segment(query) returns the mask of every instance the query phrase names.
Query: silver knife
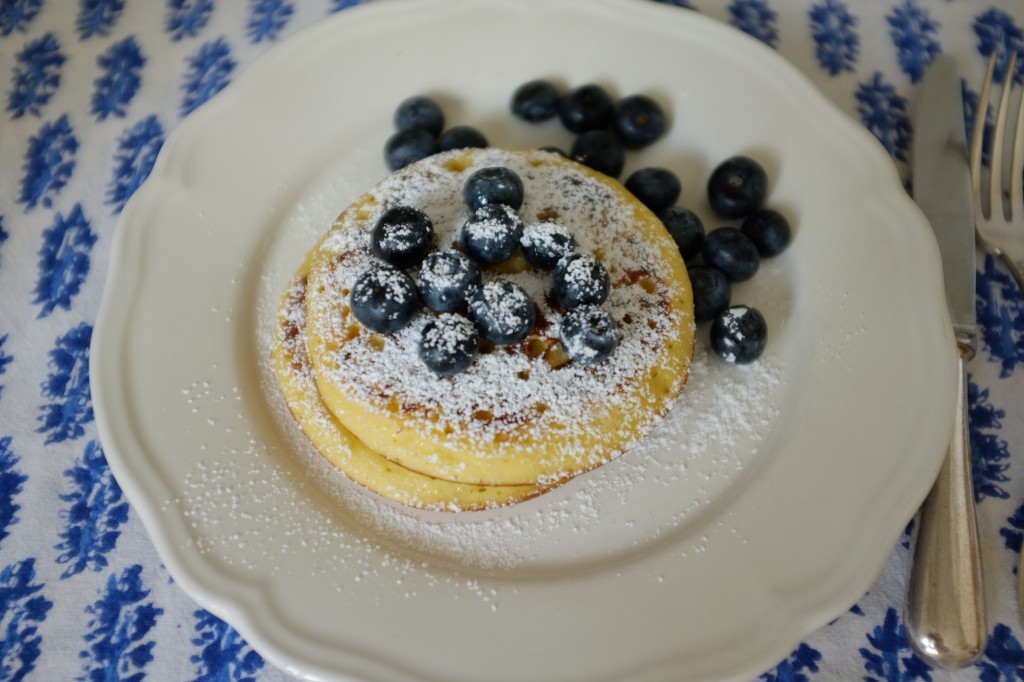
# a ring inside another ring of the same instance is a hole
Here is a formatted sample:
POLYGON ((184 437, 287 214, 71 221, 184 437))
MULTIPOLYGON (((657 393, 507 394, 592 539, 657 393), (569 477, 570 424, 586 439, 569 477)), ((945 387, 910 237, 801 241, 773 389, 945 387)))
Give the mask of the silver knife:
POLYGON ((974 355, 976 340, 975 309, 975 239, 961 81, 955 60, 942 55, 929 66, 920 85, 913 118, 912 173, 914 198, 932 225, 941 251, 946 296, 954 328, 959 366, 957 405, 953 434, 940 474, 919 512, 909 581, 906 618, 908 638, 919 653, 934 664, 949 668, 966 667, 984 652, 987 634, 980 553, 972 477, 966 398, 966 362, 974 355))

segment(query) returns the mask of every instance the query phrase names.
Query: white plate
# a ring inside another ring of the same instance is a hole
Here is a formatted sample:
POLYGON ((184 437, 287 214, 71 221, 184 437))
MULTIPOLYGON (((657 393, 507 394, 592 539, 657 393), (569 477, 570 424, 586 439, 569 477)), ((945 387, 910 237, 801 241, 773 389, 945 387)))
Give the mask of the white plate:
POLYGON ((951 426, 955 365, 934 240, 878 143, 831 105, 771 49, 696 13, 624 0, 418 0, 355 8, 324 20, 275 48, 175 131, 150 178, 123 213, 93 344, 93 391, 99 426, 110 464, 175 578, 200 604, 223 617, 275 664, 310 679, 579 680, 725 679, 751 677, 784 657, 799 640, 853 603, 867 589, 935 476, 951 426), (772 177, 770 201, 795 222, 794 246, 734 292, 734 301, 758 305, 767 315, 772 335, 766 356, 752 367, 732 367, 707 356, 706 329, 701 331, 692 378, 677 408, 645 445, 549 494, 509 509, 452 515, 400 509, 367 493, 324 465, 290 421, 266 369, 266 340, 280 290, 304 253, 345 205, 386 173, 381 152, 395 105, 409 94, 428 93, 440 99, 451 122, 477 125, 500 146, 568 145, 571 139, 555 122, 530 127, 508 114, 509 95, 518 84, 543 75, 571 87, 595 80, 620 95, 644 91, 663 101, 672 117, 670 134, 647 151, 632 154, 626 172, 647 164, 672 167, 683 178, 684 200, 714 225, 700 190, 715 163, 737 152, 759 157, 772 177))

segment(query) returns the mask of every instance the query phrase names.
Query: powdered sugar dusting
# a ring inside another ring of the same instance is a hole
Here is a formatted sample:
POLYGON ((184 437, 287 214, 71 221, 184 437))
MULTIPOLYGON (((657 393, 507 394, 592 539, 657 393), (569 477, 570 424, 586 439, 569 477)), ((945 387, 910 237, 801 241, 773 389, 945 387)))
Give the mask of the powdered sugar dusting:
MULTIPOLYGON (((183 495, 166 503, 181 506, 202 541, 204 551, 223 557, 252 556, 257 561, 316 579, 326 589, 349 591, 361 584, 370 594, 396 590, 411 599, 443 591, 471 596, 489 610, 501 602, 482 575, 497 571, 517 575, 534 570, 575 571, 578 567, 627 553, 688 530, 704 508, 742 493, 742 475, 770 456, 769 438, 785 425, 780 421, 787 398, 783 376, 792 370, 777 349, 748 366, 726 365, 710 354, 705 333, 698 339, 686 389, 664 420, 643 440, 619 458, 547 494, 509 508, 466 514, 422 511, 402 506, 372 493, 347 479, 308 444, 284 403, 266 358, 275 332, 281 283, 266 275, 256 333, 264 393, 257 399, 271 407, 286 438, 269 446, 283 451, 269 459, 262 442, 243 455, 208 451, 206 463, 194 466, 183 495), (297 475, 281 471, 294 465, 297 475)), ((205 383, 181 387, 188 409, 204 414, 224 388, 205 383)), ((307 225, 307 212, 337 201, 315 197, 296 208, 298 226, 307 225)), ((771 277, 758 283, 759 298, 786 297, 771 277)), ((304 307, 296 306, 295 324, 303 323, 304 307)), ((293 263, 281 261, 281 270, 291 270, 293 263)), ((297 285, 292 294, 298 300, 302 287, 297 285)))
POLYGON ((467 340, 476 336, 476 330, 472 323, 461 315, 450 313, 443 313, 436 320, 436 324, 426 326, 422 334, 422 344, 426 347, 435 348, 451 352, 457 351, 467 340))
MULTIPOLYGON (((257 526, 288 527, 321 540, 302 550, 317 558, 315 574, 328 578, 330 574, 320 563, 334 561, 338 552, 357 564, 362 581, 392 580, 394 567, 414 559, 407 570, 419 574, 454 565, 466 572, 572 571, 573 567, 640 549, 682 531, 708 506, 740 493, 742 474, 761 456, 766 437, 778 426, 782 369, 778 360, 761 360, 746 366, 724 365, 702 343, 697 346, 686 391, 661 423, 625 455, 551 492, 509 508, 457 515, 412 509, 370 493, 328 465, 298 435, 294 452, 302 453, 314 482, 327 492, 340 516, 352 522, 341 529, 319 514, 303 517, 288 511, 295 503, 281 503, 282 519, 264 519, 244 533, 205 528, 210 551, 218 544, 254 543, 259 541, 257 526)), ((206 519, 218 516, 248 522, 253 512, 247 510, 258 497, 258 508, 274 514, 276 496, 294 497, 294 482, 273 467, 269 470, 246 466, 244 487, 233 480, 242 474, 222 467, 199 467, 189 481, 187 506, 197 523, 210 525, 206 519)), ((279 420, 297 430, 279 396, 272 401, 282 413, 279 420)))
POLYGON ((571 231, 564 226, 554 221, 546 220, 527 225, 524 229, 521 241, 525 249, 533 249, 539 252, 552 261, 556 262, 561 257, 570 254, 575 246, 575 239, 571 231))
POLYGON ((397 303, 405 303, 415 294, 415 290, 408 286, 408 279, 401 271, 387 267, 380 267, 371 269, 364 273, 363 286, 354 286, 351 300, 363 303, 371 302, 376 297, 397 303))
MULTIPOLYGON (((655 247, 643 241, 633 226, 633 208, 623 206, 619 197, 607 187, 571 168, 532 165, 526 157, 489 149, 474 159, 477 165, 506 165, 522 178, 527 191, 519 213, 528 225, 556 221, 574 235, 578 251, 597 257, 609 271, 613 287, 604 306, 620 324, 621 342, 608 361, 592 365, 576 363, 555 367, 543 353, 532 354, 523 351, 482 353, 470 368, 454 377, 438 377, 417 361, 417 342, 424 322, 422 313, 404 330, 372 342, 367 334, 354 339, 338 351, 335 371, 327 364, 316 369, 352 398, 387 413, 390 399, 398 395, 405 404, 419 406, 424 416, 417 430, 440 433, 453 427, 502 456, 504 438, 528 420, 539 428, 560 428, 570 441, 579 422, 581 396, 597 411, 614 409, 641 411, 642 397, 620 388, 658 360, 657 348, 682 325, 693 324, 687 313, 665 304, 684 284, 675 281, 669 265, 655 247), (494 417, 487 421, 472 418, 482 411, 494 417)), ((413 206, 427 213, 435 227, 438 249, 453 246, 469 211, 459 197, 467 172, 447 167, 443 155, 432 165, 420 166, 415 174, 397 172, 374 190, 372 209, 379 212, 397 205, 413 206)), ((344 312, 329 302, 341 300, 352 285, 352 277, 370 265, 365 249, 365 216, 346 213, 320 247, 344 263, 317 281, 328 290, 310 308, 310 319, 321 335, 344 328, 344 312)), ((534 349, 557 346, 561 312, 551 301, 551 273, 531 269, 518 272, 485 273, 484 280, 502 278, 523 288, 536 305, 538 321, 532 336, 534 349)))
POLYGON ((721 367, 721 362, 702 347, 696 352, 686 392, 660 424, 624 456, 578 477, 568 485, 510 509, 456 516, 427 516, 388 505, 372 505, 355 510, 360 520, 377 536, 434 556, 455 559, 460 565, 503 571, 527 568, 561 569, 597 558, 595 545, 604 553, 633 551, 681 530, 702 510, 736 492, 741 474, 758 455, 764 439, 780 416, 772 398, 781 383, 780 366, 762 361, 743 367, 721 367), (684 503, 653 509, 651 503, 686 488, 696 491, 684 503))
MULTIPOLYGON (((605 555, 637 550, 683 529, 702 509, 726 496, 759 453, 765 436, 770 434, 779 416, 777 394, 782 374, 777 361, 759 361, 744 368, 722 365, 703 342, 697 346, 686 391, 661 424, 626 455, 552 492, 509 509, 457 515, 419 511, 397 505, 355 486, 318 460, 310 464, 339 507, 380 554, 394 565, 404 550, 470 569, 490 571, 547 570, 561 571, 605 555), (655 503, 668 498, 671 504, 655 503)), ((224 487, 218 472, 218 483, 200 499, 203 504, 224 507, 224 487)), ((295 283, 289 296, 297 324, 302 322, 302 282, 295 283)), ((370 580, 378 571, 360 570, 361 579, 370 580)), ((287 345, 288 323, 278 327, 287 345)), ((429 570, 423 563, 415 571, 429 570)), ((368 548, 358 544, 359 553, 368 548)))
POLYGON ((426 282, 437 291, 450 292, 454 290, 459 290, 468 295, 475 291, 476 285, 473 280, 479 278, 479 272, 477 266, 466 256, 460 252, 451 250, 429 253, 420 269, 420 279, 421 285, 426 282))
POLYGON ((529 323, 533 315, 533 300, 524 289, 511 283, 498 280, 488 282, 470 299, 469 308, 475 319, 486 317, 494 326, 497 331, 504 335, 511 335, 529 323))
POLYGON ((509 206, 501 205, 489 205, 480 208, 471 215, 464 224, 462 230, 462 238, 489 245, 493 247, 506 242, 515 238, 517 232, 522 229, 522 222, 516 211, 509 206))
POLYGON ((556 271, 562 278, 567 287, 577 292, 580 297, 597 303, 605 285, 604 268, 599 260, 588 254, 582 254, 575 257, 566 257, 561 261, 556 271))
POLYGON ((406 252, 417 248, 432 235, 432 227, 429 220, 412 211, 402 210, 392 212, 388 215, 389 219, 379 222, 377 228, 378 246, 386 252, 406 252))

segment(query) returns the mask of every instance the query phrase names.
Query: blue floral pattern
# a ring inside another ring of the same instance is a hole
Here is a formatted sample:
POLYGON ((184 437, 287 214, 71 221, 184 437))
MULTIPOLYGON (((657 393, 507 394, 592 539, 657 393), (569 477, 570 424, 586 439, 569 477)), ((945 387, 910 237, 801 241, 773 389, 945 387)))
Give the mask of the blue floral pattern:
POLYGON ((30 138, 28 148, 25 156, 24 173, 19 200, 28 209, 32 209, 39 205, 50 209, 54 197, 60 192, 69 181, 75 166, 75 155, 78 150, 79 142, 73 131, 68 115, 63 113, 56 121, 44 123, 35 137, 30 138))
POLYGON ((80 40, 86 40, 95 36, 108 36, 124 9, 124 0, 79 0, 80 6, 76 26, 80 40))
MULTIPOLYGON (((9 233, 4 230, 4 216, 0 213, 0 246, 1 248, 10 237, 9 233)), ((2 257, 0 257, 0 267, 2 267, 3 263, 2 257)), ((2 253, 2 249, 0 249, 0 253, 2 253)))
POLYGON ((858 113, 864 126, 876 136, 888 153, 898 160, 907 162, 907 153, 910 142, 911 127, 907 100, 897 92, 895 87, 887 81, 882 73, 876 71, 870 79, 859 86, 855 94, 858 113))
POLYGON ((182 104, 181 114, 186 116, 226 86, 236 65, 235 61, 231 58, 231 50, 226 40, 220 38, 202 45, 189 62, 189 67, 184 88, 186 94, 182 104))
POLYGON ((815 54, 821 68, 833 76, 846 72, 853 72, 859 55, 860 41, 856 28, 859 20, 850 11, 848 6, 841 0, 825 0, 811 7, 809 14, 811 33, 815 43, 815 54))
POLYGON ((8 0, 0 3, 0 37, 5 37, 16 31, 25 32, 28 26, 35 18, 41 9, 43 0, 8 0))
MULTIPOLYGON (((991 8, 978 15, 972 25, 978 41, 978 53, 987 56, 994 54, 996 58, 995 78, 1002 81, 1009 66, 1010 56, 1015 51, 1019 56, 1024 48, 1024 30, 1008 12, 998 8, 991 8)), ((1024 60, 1018 58, 1013 80, 1018 83, 1024 82, 1024 60)))
POLYGON ((775 670, 764 674, 760 678, 761 682, 808 682, 813 678, 813 674, 819 672, 819 663, 822 658, 822 653, 803 642, 789 657, 777 666, 775 670))
POLYGON ((122 680, 126 682, 140 682, 145 678, 148 665, 153 661, 153 650, 157 643, 149 635, 164 611, 146 599, 151 592, 145 588, 141 575, 143 567, 136 563, 118 574, 111 574, 99 599, 87 608, 90 629, 83 638, 89 647, 79 655, 86 662, 83 668, 83 679, 89 682, 105 682, 109 680, 122 680))
POLYGON ((158 119, 152 115, 147 117, 125 132, 118 140, 114 163, 113 177, 108 187, 106 203, 114 207, 114 213, 120 213, 127 202, 149 175, 156 161, 157 155, 163 144, 165 135, 163 127, 158 119))
POLYGON ((3 541, 10 533, 10 528, 19 522, 17 514, 21 505, 16 501, 28 477, 20 471, 18 466, 20 460, 11 447, 12 436, 0 437, 0 548, 3 548, 3 541))
POLYGON ((166 28, 172 40, 178 41, 198 35, 206 27, 214 8, 213 0, 169 0, 166 28))
MULTIPOLYGON (((93 410, 89 352, 110 258, 134 256, 115 248, 117 220, 172 145, 174 131, 274 44, 328 16, 364 4, 369 0, 151 0, 0 0, 0 384, 0 682, 42 679, 97 681, 283 682, 290 677, 259 655, 231 625, 195 605, 169 577, 107 461, 100 438, 102 415, 93 410)), ((879 582, 851 607, 758 675, 757 682, 900 682, 1024 682, 1024 629, 1010 600, 1024 538, 1024 424, 1021 411, 1024 371, 1024 298, 1000 260, 984 253, 977 271, 978 355, 971 361, 968 394, 976 501, 986 521, 983 537, 990 590, 1004 598, 990 607, 989 646, 976 664, 955 674, 930 666, 909 647, 900 604, 914 523, 898 538, 879 582)), ((1019 58, 1012 77, 1024 84, 1024 17, 1019 0, 992 0, 979 4, 956 0, 649 0, 658 12, 694 11, 728 24, 781 53, 877 140, 907 182, 913 134, 911 114, 921 76, 940 54, 954 55, 962 66, 965 127, 969 132, 977 115, 985 118, 987 139, 992 133, 994 110, 977 111, 980 76, 989 55, 995 55, 997 77, 1003 77, 1015 52, 1019 58)), ((660 75, 701 65, 660 64, 660 75)), ((593 64, 594 79, 607 78, 603 64, 593 64)), ((564 79, 560 64, 552 63, 549 75, 564 79)), ((611 82, 625 94, 633 85, 611 82)), ((359 65, 338 64, 338 74, 359 65)))
POLYGON ((891 30, 891 37, 897 49, 898 60, 901 68, 913 82, 919 81, 926 68, 940 52, 941 48, 935 37, 939 28, 938 23, 932 19, 928 11, 924 9, 914 0, 905 0, 902 4, 894 8, 888 19, 891 30))
POLYGON ((864 660, 864 669, 868 674, 863 678, 865 682, 911 682, 915 680, 931 681, 931 668, 914 653, 906 637, 905 628, 895 608, 888 608, 882 624, 878 625, 866 636, 869 646, 860 649, 860 653, 864 660))
POLYGON ((1024 364, 1024 313, 1021 296, 1012 277, 992 255, 986 255, 982 269, 978 273, 976 289, 977 300, 976 311, 982 350, 986 352, 990 361, 999 364, 1001 378, 1010 377, 1019 365, 1024 364))
POLYGON ((42 306, 38 317, 49 316, 57 306, 70 311, 72 298, 78 294, 90 269, 90 253, 97 238, 84 214, 80 204, 75 204, 67 218, 56 213, 54 225, 43 232, 43 245, 39 253, 39 266, 40 274, 35 291, 36 297, 33 302, 42 306))
POLYGON ((978 503, 988 497, 1008 500, 1009 494, 1004 485, 1011 480, 1007 474, 1010 456, 1007 443, 999 438, 999 431, 1002 427, 1001 421, 1005 416, 1005 412, 989 404, 989 390, 980 388, 972 381, 968 382, 968 405, 970 429, 970 441, 973 457, 972 475, 975 488, 975 498, 978 503))
POLYGON ((1022 539, 1024 539, 1024 504, 1021 504, 1006 520, 1007 525, 1000 529, 1000 535, 1003 536, 1005 548, 1010 551, 1019 554, 1022 549, 1022 539))
POLYGON ((102 70, 102 75, 96 80, 91 109, 96 118, 101 121, 112 115, 122 117, 126 115, 128 106, 141 85, 141 72, 146 62, 145 58, 134 36, 130 36, 114 44, 98 58, 98 64, 102 70))
POLYGON ((779 38, 777 26, 777 14, 768 3, 767 0, 734 0, 729 8, 733 25, 752 36, 773 47, 777 45, 779 38))
POLYGON ((18 118, 28 114, 40 116, 43 108, 60 85, 61 69, 66 60, 56 35, 49 33, 26 44, 24 48, 17 56, 17 63, 12 76, 12 87, 8 97, 7 109, 12 113, 12 118, 18 118))
POLYGON ((37 432, 47 434, 45 443, 50 444, 80 437, 85 433, 85 425, 94 419, 89 382, 89 360, 88 353, 92 332, 91 325, 82 323, 57 339, 55 346, 49 353, 51 373, 42 385, 42 397, 50 401, 42 405, 39 419, 42 423, 37 432))
MULTIPOLYGON (((5 334, 0 337, 0 375, 3 375, 7 370, 7 366, 13 361, 13 357, 6 351, 4 347, 7 342, 9 335, 5 334)), ((0 383, 0 396, 2 396, 4 387, 2 383, 0 383)))
POLYGON ((263 659, 228 625, 205 610, 199 610, 194 613, 195 620, 193 644, 199 651, 191 656, 191 661, 196 667, 197 673, 192 682, 256 682, 256 675, 265 665, 263 659))
POLYGON ((1024 650, 1009 626, 1000 623, 995 626, 985 650, 983 658, 976 664, 980 671, 979 682, 1013 682, 1024 678, 1024 650))
POLYGON ((29 559, 5 566, 0 572, 0 622, 4 623, 0 648, 0 679, 15 681, 25 680, 33 671, 42 652, 43 639, 39 630, 53 605, 52 601, 46 598, 43 592, 45 585, 37 582, 35 559, 29 559))
POLYGON ((292 4, 283 0, 257 0, 252 5, 250 17, 247 28, 247 34, 252 42, 257 43, 266 40, 276 40, 280 34, 287 25, 293 14, 294 8, 292 4))
POLYGON ((122 501, 122 494, 108 467, 103 451, 97 442, 91 441, 87 444, 83 457, 70 469, 63 473, 72 486, 72 491, 61 495, 61 500, 68 505, 61 513, 66 527, 60 535, 61 541, 55 548, 61 552, 56 558, 57 564, 67 564, 61 577, 66 579, 88 568, 94 571, 100 571, 108 566, 107 554, 113 550, 120 535, 120 527, 128 521, 129 507, 127 502, 122 501))

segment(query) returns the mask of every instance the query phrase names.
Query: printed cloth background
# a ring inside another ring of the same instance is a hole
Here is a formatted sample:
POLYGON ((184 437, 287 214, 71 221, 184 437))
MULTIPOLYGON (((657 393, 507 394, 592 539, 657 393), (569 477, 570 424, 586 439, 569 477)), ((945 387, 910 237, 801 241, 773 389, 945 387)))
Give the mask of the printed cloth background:
MULTIPOLYGON (((240 74, 254 58, 297 29, 358 3, 344 0, 0 0, 0 680, 285 680, 289 676, 266 663, 231 627, 198 607, 173 583, 107 466, 94 421, 89 382, 89 344, 107 270, 109 246, 120 211, 147 175, 162 144, 182 120, 240 74)), ((971 430, 988 591, 990 642, 982 660, 962 672, 934 671, 908 648, 901 619, 909 542, 897 544, 878 582, 853 609, 807 639, 787 659, 758 678, 767 682, 822 680, 977 680, 992 682, 1024 681, 1024 631, 1013 593, 1024 522, 1024 310, 1020 293, 1000 263, 981 253, 977 275, 981 349, 969 368, 971 430)), ((1002 71, 1012 50, 1024 57, 1024 3, 1020 0, 677 0, 678 11, 699 11, 754 35, 800 67, 827 96, 876 135, 909 184, 910 107, 924 68, 941 52, 957 55, 966 77, 966 118, 971 122, 986 58, 995 51, 1002 71)), ((1013 76, 1024 84, 1024 58, 1013 76)))

